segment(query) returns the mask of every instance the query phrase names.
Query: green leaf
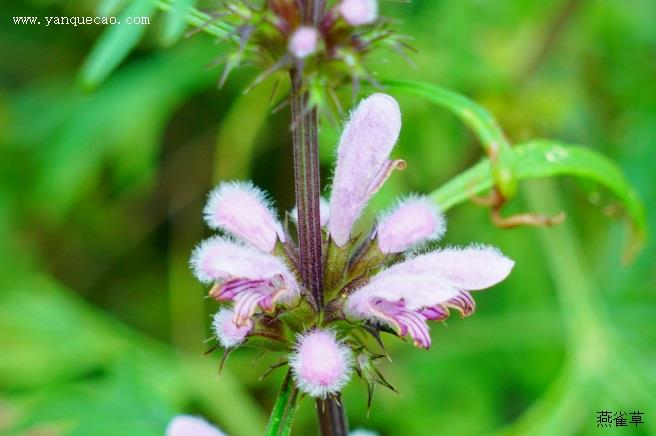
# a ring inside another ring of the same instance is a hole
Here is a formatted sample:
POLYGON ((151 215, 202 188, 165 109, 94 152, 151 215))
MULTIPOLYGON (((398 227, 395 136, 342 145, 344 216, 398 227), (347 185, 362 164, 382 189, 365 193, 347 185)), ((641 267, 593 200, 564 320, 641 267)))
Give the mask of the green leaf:
POLYGON ((98 4, 97 11, 97 15, 101 17, 108 16, 113 16, 118 11, 125 1, 126 0, 103 0, 98 4))
POLYGON ((170 45, 177 41, 182 35, 184 33, 187 23, 186 17, 187 11, 195 5, 196 0, 173 0, 171 8, 166 15, 161 37, 163 46, 170 45))
MULTIPOLYGON (((532 179, 568 175, 590 180, 599 184, 610 190, 623 204, 632 220, 633 239, 627 250, 629 255, 635 253, 646 240, 646 223, 644 207, 640 199, 619 168, 609 159, 591 149, 579 146, 567 145, 548 140, 534 140, 516 146, 512 150, 511 168, 517 180, 532 179)), ((445 210, 489 189, 494 185, 491 165, 489 159, 485 159, 451 180, 431 194, 432 198, 445 210)))
MULTIPOLYGON (((188 7, 184 16, 186 21, 192 26, 202 28, 203 32, 222 39, 229 38, 234 42, 239 42, 239 37, 234 32, 234 28, 229 24, 221 21, 217 23, 210 15, 200 11, 193 7, 188 7)), ((174 8, 174 6, 171 2, 175 0, 154 0, 156 7, 163 11, 167 12, 174 8)))
POLYGON ((450 111, 463 121, 476 134, 487 154, 495 157, 493 172, 496 185, 506 197, 511 198, 516 190, 516 182, 510 169, 511 153, 511 148, 499 125, 490 113, 484 108, 468 98, 445 88, 422 82, 399 80, 386 80, 382 84, 390 90, 401 92, 422 97, 450 111))
MULTIPOLYGON (((0 362, 0 386, 8 392, 22 395, 27 402, 16 424, 17 430, 39 425, 52 425, 63 422, 72 424, 71 434, 128 434, 129 428, 138 429, 135 434, 161 434, 171 416, 188 408, 190 404, 201 408, 209 420, 219 423, 223 429, 234 435, 258 434, 264 426, 260 408, 251 398, 237 377, 227 368, 222 371, 220 379, 216 379, 217 359, 183 355, 109 317, 31 266, 20 266, 13 261, 0 265, 0 272, 6 278, 0 298, 0 344, 4 354, 0 362), (98 425, 106 426, 102 432, 97 429, 98 425), (13 272, 9 278, 5 271, 13 272)), ((7 253, 0 247, 0 256, 7 253)))
POLYGON ((300 402, 299 392, 294 383, 290 371, 285 378, 279 394, 274 405, 266 431, 267 436, 286 436, 290 435, 296 411, 300 402))
POLYGON ((103 81, 128 55, 137 44, 147 29, 149 25, 133 24, 125 24, 126 17, 152 17, 156 4, 151 0, 134 0, 123 12, 118 19, 120 24, 111 25, 102 34, 84 63, 81 72, 81 81, 85 86, 94 87, 103 81))

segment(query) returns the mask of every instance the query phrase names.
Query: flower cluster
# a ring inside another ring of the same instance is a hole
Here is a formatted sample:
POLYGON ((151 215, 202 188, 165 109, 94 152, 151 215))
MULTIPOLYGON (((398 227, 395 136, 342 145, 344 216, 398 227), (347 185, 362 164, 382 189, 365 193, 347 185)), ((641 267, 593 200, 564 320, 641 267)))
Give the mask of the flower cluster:
POLYGON ((256 78, 254 84, 258 84, 267 77, 277 72, 290 70, 303 71, 304 80, 303 91, 309 91, 311 95, 310 105, 325 106, 333 99, 327 94, 345 84, 353 84, 356 89, 361 81, 376 82, 365 66, 367 55, 379 47, 389 47, 399 52, 409 49, 402 36, 391 30, 390 21, 378 16, 378 0, 344 0, 333 2, 326 6, 326 2, 316 2, 320 10, 313 11, 313 16, 309 16, 298 0, 266 0, 257 4, 235 0, 227 2, 225 13, 218 14, 222 21, 234 25, 234 31, 230 36, 238 48, 225 58, 226 65, 221 80, 222 84, 232 68, 237 66, 246 58, 258 65, 263 72, 256 78))
POLYGON ((193 253, 191 262, 196 278, 212 287, 208 294, 217 301, 229 303, 214 316, 213 329, 220 344, 228 350, 244 344, 285 352, 297 386, 308 395, 324 398, 342 390, 353 370, 369 383, 387 384, 373 364, 377 356, 355 330, 378 337, 382 331, 409 339, 418 347, 428 349, 431 344, 428 321, 444 321, 452 308, 465 317, 474 313, 475 305, 471 292, 487 288, 503 280, 511 271, 514 263, 494 248, 480 245, 459 248, 425 249, 429 241, 436 241, 445 233, 445 219, 431 199, 425 196, 409 196, 379 216, 371 232, 359 234, 353 230, 365 206, 395 169, 404 168, 405 162, 389 158, 401 128, 401 115, 397 102, 389 95, 375 94, 362 101, 352 113, 340 140, 330 200, 321 204, 321 223, 323 231, 324 287, 325 310, 320 316, 308 290, 304 289, 299 278, 296 243, 279 220, 266 195, 248 182, 222 182, 210 195, 204 213, 207 225, 223 233, 200 244, 193 253))

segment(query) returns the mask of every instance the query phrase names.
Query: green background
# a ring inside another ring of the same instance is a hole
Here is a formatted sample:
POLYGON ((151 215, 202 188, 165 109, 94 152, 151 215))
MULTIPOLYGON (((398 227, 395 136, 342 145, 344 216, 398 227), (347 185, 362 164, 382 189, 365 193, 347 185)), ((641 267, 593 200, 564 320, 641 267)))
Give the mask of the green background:
MULTIPOLYGON (((294 206, 288 109, 271 114, 269 81, 245 95, 241 92, 257 72, 251 67, 238 68, 221 91, 214 87, 221 70, 204 67, 226 49, 205 33, 176 40, 183 27, 146 1, 4 1, 1 15, 0 174, 0 434, 161 435, 170 417, 183 412, 202 415, 233 435, 261 434, 284 371, 258 382, 263 371, 278 358, 246 349, 233 353, 218 378, 219 353, 205 356, 210 316, 217 308, 190 274, 188 260, 193 245, 211 233, 204 227, 201 211, 206 193, 220 179, 250 179, 270 192, 281 211, 294 206), (119 35, 109 38, 101 26, 14 25, 11 16, 119 15, 129 7, 132 15, 153 15, 151 26, 109 29, 119 35), (93 51, 100 38, 109 49, 93 51)), ((622 250, 629 236, 616 200, 599 187, 570 178, 524 183, 504 213, 565 211, 569 219, 558 228, 501 230, 491 223, 487 209, 468 202, 449 211, 445 244, 489 243, 517 261, 509 280, 477 296, 478 311, 470 318, 432 326, 433 347, 427 352, 387 337, 393 363, 383 363, 382 370, 401 395, 378 389, 367 420, 365 384, 354 378, 344 393, 351 426, 373 429, 384 435, 563 434, 656 434, 656 244, 651 236, 633 263, 622 263, 622 250), (636 428, 597 429, 597 411, 642 411, 645 423, 636 428)), ((542 136, 585 145, 608 156, 621 167, 646 204, 648 226, 655 228, 656 112, 656 6, 652 0, 572 0, 545 2, 500 0, 414 1, 407 3, 383 2, 382 13, 400 20, 399 29, 412 37, 414 69, 393 52, 380 51, 368 65, 380 78, 424 80, 463 93, 490 110, 513 143, 542 136)), ((417 97, 393 93, 402 106, 404 126, 394 156, 407 160, 408 169, 394 175, 370 204, 367 220, 402 194, 430 192, 484 156, 476 138, 452 115, 417 97)), ((321 131, 322 177, 329 182, 339 128, 325 121, 321 131)), ((313 401, 305 400, 294 428, 299 435, 316 433, 313 401)))

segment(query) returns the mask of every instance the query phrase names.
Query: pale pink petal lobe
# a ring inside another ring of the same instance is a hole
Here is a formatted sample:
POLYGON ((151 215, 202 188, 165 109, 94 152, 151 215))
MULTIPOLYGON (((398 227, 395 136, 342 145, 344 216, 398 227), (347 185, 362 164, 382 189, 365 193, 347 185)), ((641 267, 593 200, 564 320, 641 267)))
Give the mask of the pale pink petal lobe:
POLYGON ((378 245, 383 253, 400 253, 426 241, 438 239, 445 233, 445 219, 430 199, 426 197, 411 198, 401 202, 390 212, 380 218, 376 234, 378 245))
POLYGON ((235 347, 243 342, 254 325, 250 320, 242 326, 237 325, 234 321, 235 315, 233 310, 227 308, 223 308, 214 315, 212 323, 212 328, 220 344, 225 348, 235 347))
POLYGON ((272 252, 278 239, 284 242, 284 234, 281 226, 263 191, 248 182, 225 182, 220 184, 210 193, 209 198, 204 210, 205 220, 211 228, 223 230, 247 242, 265 252, 272 252))
POLYGON ((452 248, 444 249, 418 256, 391 268, 401 273, 418 273, 422 274, 433 273, 442 277, 455 287, 462 290, 480 290, 493 286, 506 278, 510 274, 515 262, 505 256, 497 249, 493 247, 480 245, 474 245, 464 248, 452 248))
POLYGON ((398 138, 401 126, 401 113, 397 102, 390 96, 378 93, 370 96, 359 103, 345 127, 337 151, 337 162, 333 182, 330 204, 331 217, 328 224, 329 232, 338 246, 342 246, 349 240, 352 227, 370 198, 380 187, 390 172, 398 163, 390 160, 389 156, 398 138))

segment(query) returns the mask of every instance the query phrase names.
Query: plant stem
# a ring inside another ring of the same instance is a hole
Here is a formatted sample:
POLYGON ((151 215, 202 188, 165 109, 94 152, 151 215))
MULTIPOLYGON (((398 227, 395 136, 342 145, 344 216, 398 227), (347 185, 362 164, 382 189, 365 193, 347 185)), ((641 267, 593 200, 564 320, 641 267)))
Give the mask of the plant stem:
MULTIPOLYGON (((300 251, 300 267, 303 284, 310 291, 318 312, 323 309, 323 269, 321 249, 322 241, 320 222, 320 180, 317 135, 317 114, 315 109, 306 110, 308 95, 302 92, 302 79, 300 71, 292 71, 292 82, 293 96, 291 101, 296 199, 298 214, 298 235, 300 251)), ((337 397, 324 400, 316 400, 321 432, 323 436, 346 435, 348 426, 342 404, 337 397)))
POLYGON ((299 393, 293 381, 291 371, 287 373, 273 409, 267 426, 266 433, 269 436, 286 436, 290 434, 295 413, 299 403, 299 393))
POLYGON ((348 435, 348 424, 344 408, 342 404, 341 396, 338 394, 325 400, 319 399, 316 400, 321 435, 326 436, 344 436, 348 435))
POLYGON ((322 286, 323 278, 323 269, 321 249, 320 204, 320 179, 317 134, 317 114, 316 109, 307 110, 308 94, 302 91, 302 79, 300 71, 294 70, 292 74, 292 84, 293 94, 291 99, 294 164, 295 191, 298 214, 298 234, 300 253, 300 268, 303 284, 310 292, 317 310, 321 311, 323 304, 322 286))
MULTIPOLYGON (((317 310, 321 312, 324 304, 323 291, 322 233, 320 223, 320 171, 318 153, 317 126, 317 112, 314 108, 308 109, 308 94, 303 89, 302 71, 295 69, 291 70, 292 92, 291 102, 294 160, 295 191, 298 214, 298 234, 300 253, 300 267, 303 284, 311 293, 317 310)), ((324 400, 316 399, 321 435, 326 436, 345 436, 349 432, 345 414, 339 395, 324 400)), ((325 0, 301 0, 303 21, 316 26, 324 13, 325 0)))

